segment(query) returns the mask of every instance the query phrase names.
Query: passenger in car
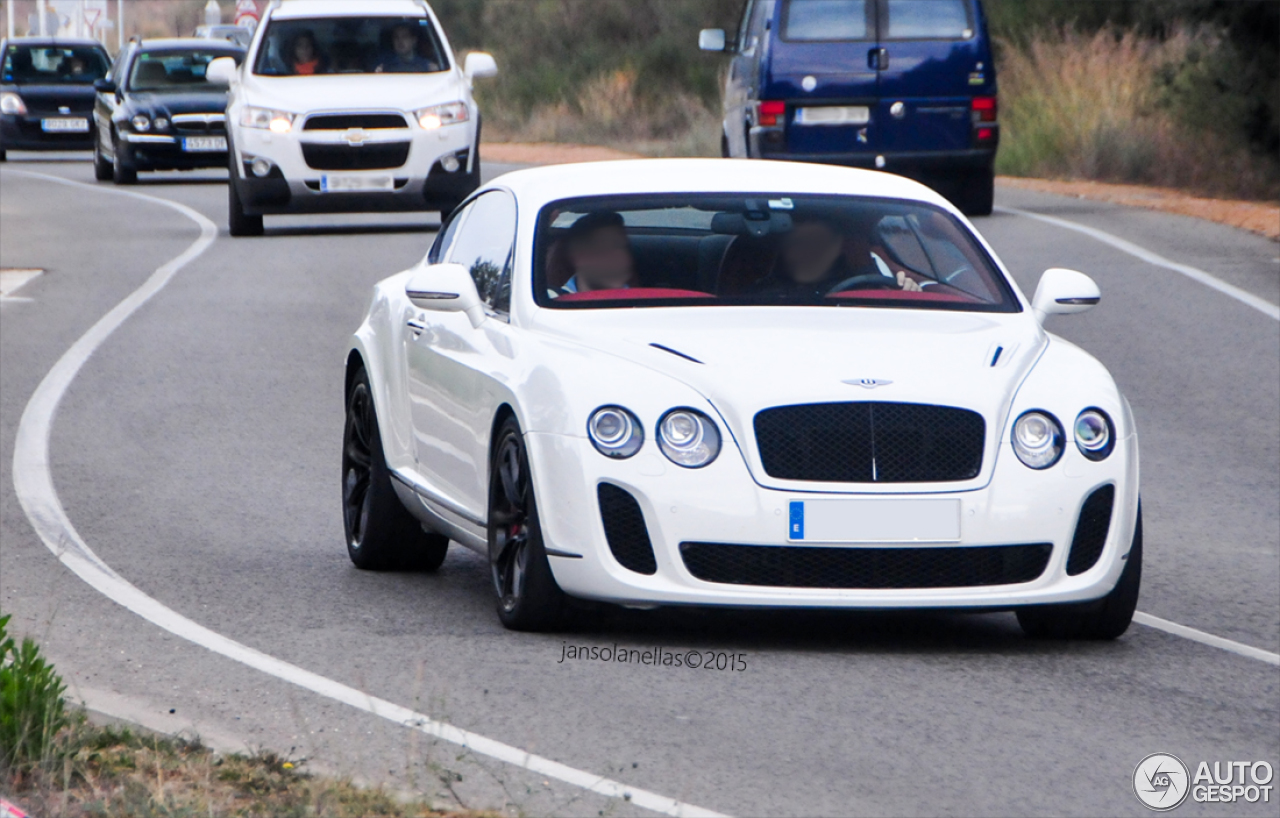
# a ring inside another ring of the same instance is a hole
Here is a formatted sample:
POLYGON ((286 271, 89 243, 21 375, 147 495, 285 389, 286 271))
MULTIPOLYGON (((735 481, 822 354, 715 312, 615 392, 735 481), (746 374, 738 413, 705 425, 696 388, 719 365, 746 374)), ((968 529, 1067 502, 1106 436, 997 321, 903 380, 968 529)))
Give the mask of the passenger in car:
POLYGON ((634 285, 636 280, 634 258, 622 215, 611 211, 597 211, 583 215, 569 227, 560 243, 563 250, 563 258, 569 277, 559 289, 550 293, 554 297, 562 294, 614 289, 625 289, 634 285))
POLYGON ((291 67, 293 73, 299 75, 310 75, 328 73, 327 61, 317 48, 315 37, 311 31, 305 29, 294 34, 288 49, 288 53, 292 62, 291 67))
POLYGON ((385 56, 375 70, 377 72, 434 72, 440 70, 439 63, 420 54, 420 36, 416 26, 405 23, 399 23, 392 28, 390 38, 392 53, 385 56))
POLYGON ((878 252, 870 236, 872 225, 861 225, 843 230, 824 217, 798 215, 794 220, 792 229, 783 239, 777 263, 772 273, 760 281, 755 289, 756 294, 799 300, 813 300, 840 290, 872 286, 918 291, 922 289, 919 283, 902 271, 893 274, 884 259, 884 251, 878 252))

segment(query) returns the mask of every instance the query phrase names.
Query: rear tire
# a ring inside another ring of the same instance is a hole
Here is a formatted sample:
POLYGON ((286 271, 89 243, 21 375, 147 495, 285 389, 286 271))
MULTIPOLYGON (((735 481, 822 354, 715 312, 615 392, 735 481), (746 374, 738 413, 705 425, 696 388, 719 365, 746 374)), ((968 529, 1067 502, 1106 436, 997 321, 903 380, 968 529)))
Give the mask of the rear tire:
POLYGON ((373 399, 366 370, 362 369, 356 374, 347 402, 347 415, 344 430, 342 465, 343 477, 343 519, 349 557, 358 569, 385 570, 398 569, 434 571, 443 563, 450 541, 443 535, 425 531, 418 520, 407 511, 396 494, 385 458, 373 399))
POLYGON ((239 193, 235 175, 237 171, 233 164, 230 170, 231 175, 228 181, 228 220, 229 234, 233 237, 241 237, 262 236, 264 232, 263 216, 259 215, 252 215, 246 214, 239 193))
POLYGON ((520 631, 551 631, 563 626, 568 617, 568 598, 557 584, 551 571, 543 542, 533 484, 522 433, 516 419, 508 418, 500 427, 496 437, 490 468, 488 523, 488 537, 491 572, 497 597, 497 610, 500 621, 508 629, 520 631))
POLYGON ((3 149, 0 149, 0 162, 3 162, 7 161, 7 151, 3 149))
POLYGON ((93 153, 94 175, 97 181, 104 182, 112 180, 113 176, 113 168, 112 163, 108 162, 102 155, 100 142, 95 138, 93 153))
POLYGON ((721 158, 730 158, 731 154, 728 137, 722 134, 721 143, 721 158))
POLYGON ((965 173, 961 179, 960 187, 955 202, 958 208, 967 216, 989 216, 993 212, 994 202, 994 168, 983 168, 965 173))
POLYGON ((1139 506, 1133 541, 1122 573, 1114 589, 1102 599, 1087 603, 1067 605, 1050 605, 1021 608, 1016 613, 1019 623, 1025 633, 1032 638, 1064 640, 1113 640, 1123 634, 1131 623, 1138 601, 1141 579, 1143 536, 1141 507, 1139 506))
POLYGON ((113 141, 113 154, 112 177, 113 182, 118 185, 131 185, 137 183, 137 169, 127 148, 121 144, 117 136, 113 141))

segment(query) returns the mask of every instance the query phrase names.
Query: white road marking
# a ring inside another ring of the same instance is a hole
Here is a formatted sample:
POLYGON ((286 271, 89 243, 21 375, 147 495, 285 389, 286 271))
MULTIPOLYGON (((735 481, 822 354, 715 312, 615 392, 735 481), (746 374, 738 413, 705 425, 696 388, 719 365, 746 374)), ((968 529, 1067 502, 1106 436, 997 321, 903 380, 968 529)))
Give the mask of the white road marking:
POLYGON ((0 269, 0 302, 32 302, 30 298, 14 296, 13 293, 44 272, 42 269, 30 268, 15 268, 11 269, 0 269))
POLYGON ((1086 235, 1148 263, 1174 271, 1230 297, 1280 322, 1280 307, 1262 298, 1224 281, 1200 269, 1172 261, 1138 245, 1104 231, 1071 221, 1016 208, 996 207, 996 211, 1029 218, 1086 235))
POLYGON ((1220 637, 1186 626, 1141 612, 1136 612, 1133 621, 1161 631, 1273 665, 1280 666, 1280 654, 1275 653, 1220 637))
POLYGON ((577 769, 451 725, 296 666, 232 640, 185 617, 147 595, 116 573, 85 544, 67 516, 54 487, 49 460, 49 443, 53 422, 60 400, 86 361, 135 311, 161 290, 180 269, 203 253, 217 238, 217 226, 191 207, 165 199, 124 190, 99 187, 40 173, 13 170, 9 172, 75 187, 128 196, 177 210, 201 227, 201 236, 185 251, 159 268, 137 289, 103 317, 70 347, 39 384, 21 416, 16 436, 13 472, 14 488, 23 509, 41 539, 63 564, 102 594, 163 629, 221 655, 318 694, 388 720, 516 766, 608 797, 623 798, 638 806, 666 815, 723 818, 722 814, 577 769))

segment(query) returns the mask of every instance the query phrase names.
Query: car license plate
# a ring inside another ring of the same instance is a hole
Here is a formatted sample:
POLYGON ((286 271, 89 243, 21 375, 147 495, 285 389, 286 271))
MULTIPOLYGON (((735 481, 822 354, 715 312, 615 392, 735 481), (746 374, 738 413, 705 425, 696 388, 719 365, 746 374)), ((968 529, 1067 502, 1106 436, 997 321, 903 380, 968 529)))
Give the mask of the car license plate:
POLYGON ((868 106, 823 106, 821 107, 802 107, 797 110, 795 122, 800 125, 864 125, 870 121, 870 112, 868 106))
POLYGON ((950 498, 928 499, 861 498, 790 501, 788 540, 793 542, 836 543, 929 543, 956 542, 960 540, 960 500, 950 498))
POLYGON ((217 136, 215 137, 185 137, 182 141, 183 150, 187 152, 211 152, 228 151, 227 137, 217 136))
POLYGON ((89 133, 89 124, 87 118, 50 118, 41 120, 41 127, 44 132, 62 132, 85 133, 89 133))
POLYGON ((389 176, 337 175, 324 174, 321 178, 320 190, 325 193, 334 192, 386 191, 394 190, 394 179, 389 176))

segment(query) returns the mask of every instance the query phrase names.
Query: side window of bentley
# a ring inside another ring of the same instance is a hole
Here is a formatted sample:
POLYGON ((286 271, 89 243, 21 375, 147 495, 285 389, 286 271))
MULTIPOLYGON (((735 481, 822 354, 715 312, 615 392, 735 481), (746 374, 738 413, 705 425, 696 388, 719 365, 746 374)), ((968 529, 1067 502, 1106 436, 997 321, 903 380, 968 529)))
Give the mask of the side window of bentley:
POLYGON ((448 251, 448 261, 466 266, 470 272, 482 301, 496 312, 505 313, 510 311, 511 270, 516 226, 516 205, 512 196, 504 191, 494 191, 477 198, 469 208, 466 220, 448 251))

